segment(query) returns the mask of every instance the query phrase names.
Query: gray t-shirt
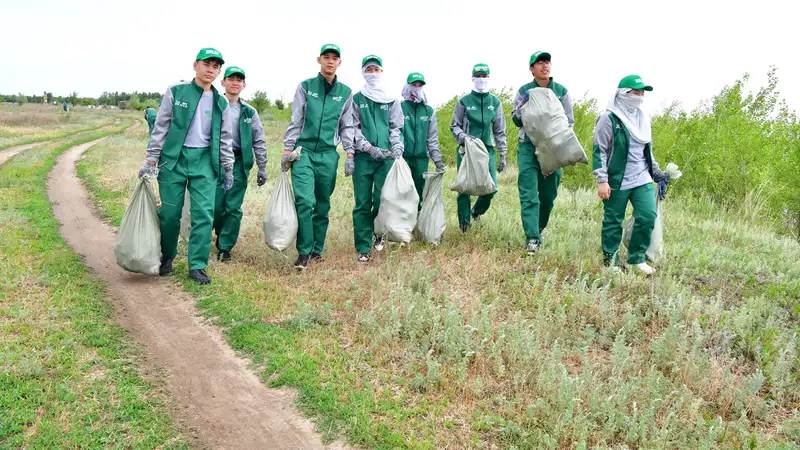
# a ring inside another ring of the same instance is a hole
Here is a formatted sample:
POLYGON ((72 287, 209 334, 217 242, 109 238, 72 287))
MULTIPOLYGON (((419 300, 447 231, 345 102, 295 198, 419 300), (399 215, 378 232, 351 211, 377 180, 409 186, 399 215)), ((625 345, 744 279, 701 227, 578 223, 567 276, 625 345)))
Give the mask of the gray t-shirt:
POLYGON ((211 139, 211 131, 213 108, 213 92, 203 93, 193 117, 186 137, 183 146, 197 148, 209 147, 211 139))
POLYGON ((231 128, 233 139, 233 148, 237 150, 241 150, 241 140, 239 122, 241 111, 241 103, 235 104, 230 104, 231 128))
POLYGON ((640 143, 634 139, 630 139, 627 162, 622 183, 620 189, 623 190, 631 189, 654 182, 647 168, 647 164, 645 160, 644 152, 645 144, 640 143))

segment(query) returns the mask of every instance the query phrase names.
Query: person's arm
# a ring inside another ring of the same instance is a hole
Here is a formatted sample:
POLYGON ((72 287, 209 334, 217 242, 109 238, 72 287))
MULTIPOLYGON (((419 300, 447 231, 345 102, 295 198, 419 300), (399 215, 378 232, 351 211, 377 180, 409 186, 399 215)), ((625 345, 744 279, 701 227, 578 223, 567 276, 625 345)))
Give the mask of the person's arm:
POLYGON ((296 92, 292 104, 292 110, 290 122, 286 130, 284 138, 284 150, 290 152, 294 150, 297 141, 301 135, 305 120, 306 102, 306 91, 300 83, 296 90, 296 92))
POLYGON ((339 134, 344 151, 348 157, 352 157, 355 153, 354 138, 353 98, 351 95, 345 102, 339 122, 339 134))
POLYGON ((457 144, 462 145, 464 144, 464 140, 467 135, 467 129, 465 124, 466 116, 466 111, 464 106, 460 100, 456 103, 450 128, 452 132, 457 144))
POLYGON ((354 152, 368 152, 372 149, 372 145, 367 140, 364 136, 362 130, 362 126, 360 113, 360 109, 357 104, 353 104, 351 118, 352 118, 354 142, 354 152))
POLYGON ((522 128, 523 124, 521 117, 521 107, 525 104, 527 100, 523 94, 522 96, 518 90, 515 94, 513 101, 512 121, 517 127, 522 128))
POLYGON ((427 145, 429 157, 434 163, 440 162, 442 158, 441 153, 439 146, 438 135, 438 125, 435 113, 435 111, 431 113, 431 114, 428 132, 427 141, 427 145))
POLYGON ((401 105, 399 101, 395 101, 392 105, 389 114, 389 138, 391 149, 393 153, 402 155, 404 149, 404 145, 401 139, 401 130, 404 125, 404 117, 401 105))
POLYGON ((504 114, 502 100, 497 106, 495 119, 493 123, 493 132, 495 139, 498 152, 501 157, 505 157, 507 150, 507 145, 506 122, 504 114))
POLYGON ((603 113, 597 120, 595 128, 593 140, 592 163, 593 174, 598 184, 603 183, 608 183, 608 165, 613 147, 613 136, 612 123, 607 113, 603 113))
POLYGON ((562 97, 561 102, 569 123, 570 127, 574 127, 575 120, 574 119, 574 114, 572 101, 569 93, 567 93, 562 97))
POLYGON ((149 143, 146 158, 147 162, 156 165, 160 158, 162 151, 171 123, 173 112, 173 104, 174 100, 171 88, 168 88, 163 97, 162 105, 157 114, 157 117, 149 143))
POLYGON ((264 130, 257 111, 253 108, 254 114, 251 124, 252 126, 252 138, 253 150, 257 165, 259 169, 265 169, 267 162, 267 153, 264 130))
POLYGON ((232 119, 230 107, 226 99, 222 114, 220 132, 220 164, 226 172, 227 171, 232 170, 235 159, 233 148, 232 119))

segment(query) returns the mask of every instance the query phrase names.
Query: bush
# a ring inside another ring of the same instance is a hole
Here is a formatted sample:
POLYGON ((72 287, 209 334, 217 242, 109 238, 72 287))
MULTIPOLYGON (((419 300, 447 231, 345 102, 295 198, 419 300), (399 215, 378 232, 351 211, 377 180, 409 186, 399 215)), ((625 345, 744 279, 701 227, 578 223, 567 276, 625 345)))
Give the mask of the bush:
POLYGON ((266 112, 268 108, 272 106, 270 101, 265 92, 259 90, 254 93, 253 97, 249 100, 247 100, 247 103, 257 110, 259 114, 266 112))

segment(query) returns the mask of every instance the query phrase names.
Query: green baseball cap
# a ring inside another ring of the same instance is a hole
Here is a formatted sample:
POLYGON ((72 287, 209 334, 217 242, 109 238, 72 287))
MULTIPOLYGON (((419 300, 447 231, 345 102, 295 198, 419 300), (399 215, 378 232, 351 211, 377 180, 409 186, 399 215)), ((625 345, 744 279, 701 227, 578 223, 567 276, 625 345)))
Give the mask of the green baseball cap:
POLYGON ((243 79, 245 78, 245 74, 244 70, 237 66, 229 66, 226 70, 223 78, 227 78, 232 75, 235 74, 240 74, 243 79))
POLYGON ((472 70, 472 74, 473 76, 477 74, 478 73, 485 73, 487 76, 490 75, 490 70, 488 65, 483 63, 479 63, 474 66, 472 70))
POLYGON ((196 61, 203 60, 212 59, 216 59, 220 60, 221 64, 224 64, 224 60, 221 53, 217 50, 209 47, 210 48, 203 48, 197 53, 196 61))
POLYGON ((551 54, 547 52, 541 51, 537 51, 531 55, 529 62, 529 66, 534 64, 539 61, 551 61, 551 54))
POLYGON ((336 53, 338 55, 337 56, 341 57, 341 53, 340 49, 337 45, 330 43, 322 46, 320 52, 320 56, 327 52, 331 51, 336 53))
POLYGON ((652 91, 653 87, 645 84, 639 75, 628 75, 621 80, 618 85, 618 88, 637 89, 642 89, 648 91, 652 91))
POLYGON ((423 83, 423 85, 426 84, 424 76, 421 73, 417 72, 413 72, 408 75, 407 82, 409 84, 418 81, 423 83))
POLYGON ((377 63, 380 67, 383 67, 382 59, 376 55, 372 54, 367 56, 362 59, 362 68, 366 66, 368 62, 373 61, 377 63))

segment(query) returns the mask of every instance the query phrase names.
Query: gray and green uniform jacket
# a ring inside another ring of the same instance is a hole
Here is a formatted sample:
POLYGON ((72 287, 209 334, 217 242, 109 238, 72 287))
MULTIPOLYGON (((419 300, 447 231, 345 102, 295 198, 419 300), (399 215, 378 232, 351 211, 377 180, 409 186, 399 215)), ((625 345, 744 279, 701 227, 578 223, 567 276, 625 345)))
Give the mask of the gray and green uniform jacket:
POLYGON ((257 111, 252 106, 239 99, 240 108, 238 124, 232 123, 233 149, 235 156, 242 158, 244 165, 246 176, 254 165, 254 155, 256 164, 259 169, 266 169, 267 159, 267 151, 265 143, 264 129, 257 111))
POLYGON ((419 157, 429 157, 432 161, 437 162, 441 161, 441 153, 438 140, 438 128, 434 109, 430 106, 422 103, 418 103, 410 101, 402 101, 401 106, 404 116, 404 124, 402 130, 402 135, 404 143, 404 158, 419 157))
POLYGON ((316 77, 305 80, 298 85, 292 104, 292 116, 284 138, 284 149, 293 150, 298 146, 313 151, 335 150, 340 141, 346 153, 354 153, 353 144, 352 106, 351 89, 336 79, 330 88, 332 92, 326 92, 327 82, 321 74, 316 77))
POLYGON ((144 112, 144 118, 149 122, 154 122, 157 116, 157 113, 155 109, 151 107, 147 107, 144 112))
MULTIPOLYGON (((169 87, 164 96, 161 108, 158 112, 155 126, 148 147, 146 159, 168 170, 172 170, 176 164, 194 116, 197 107, 204 90, 192 81, 175 84, 169 87)), ((212 116, 211 137, 210 142, 213 169, 216 176, 221 174, 220 168, 227 169, 232 169, 234 161, 229 107, 227 99, 223 96, 212 86, 214 105, 212 116)))
MULTIPOLYGON (((630 140, 630 133, 620 119, 614 113, 608 112, 598 117, 595 127, 592 162, 593 175, 598 183, 609 183, 612 190, 619 190, 622 185, 627 165, 630 140)), ((648 171, 654 180, 662 173, 659 165, 652 156, 652 143, 646 143, 644 150, 644 156, 648 171)))
POLYGON ((485 146, 494 148, 501 156, 505 156, 507 151, 506 123, 501 100, 491 93, 478 93, 473 91, 459 99, 455 107, 451 129, 457 143, 462 146, 467 135, 481 139, 485 146))
MULTIPOLYGON (((520 109, 525 102, 524 96, 527 91, 533 88, 542 88, 535 80, 522 86, 515 95, 513 102, 514 106, 512 114, 512 120, 515 125, 520 128, 518 138, 520 143, 532 144, 529 137, 524 132, 520 109)), ((571 98, 566 88, 562 85, 556 82, 550 76, 550 82, 545 88, 551 89, 555 95, 560 101, 563 107, 570 126, 574 126, 574 113, 571 98)))
POLYGON ((354 152, 368 152, 371 146, 393 151, 397 149, 404 151, 404 146, 401 137, 401 130, 404 125, 403 110, 398 100, 387 103, 376 103, 359 92, 353 96, 353 108, 354 152), (366 134, 381 136, 372 142, 365 137, 365 128, 369 130, 366 134), (380 133, 377 128, 388 128, 388 133, 380 133), (369 113, 369 118, 361 116, 369 113))

